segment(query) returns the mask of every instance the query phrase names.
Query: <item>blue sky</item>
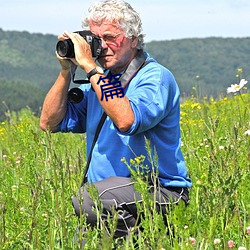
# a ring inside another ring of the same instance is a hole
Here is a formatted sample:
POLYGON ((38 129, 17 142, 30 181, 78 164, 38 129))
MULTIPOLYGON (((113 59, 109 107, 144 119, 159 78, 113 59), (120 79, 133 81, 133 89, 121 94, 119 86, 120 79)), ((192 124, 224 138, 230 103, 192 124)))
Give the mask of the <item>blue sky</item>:
MULTIPOLYGON (((250 37, 250 0, 127 0, 140 14, 142 19, 144 32, 146 34, 145 41, 148 42, 154 40, 167 40, 187 38, 209 37, 213 36, 220 37, 250 37)), ((27 31, 33 33, 53 34, 57 35, 61 33, 65 30, 73 31, 81 29, 81 20, 86 13, 89 5, 93 1, 81 0, 11 0, 5 1, 1 0, 0 5, 0 27, 4 30, 8 30, 27 31)))

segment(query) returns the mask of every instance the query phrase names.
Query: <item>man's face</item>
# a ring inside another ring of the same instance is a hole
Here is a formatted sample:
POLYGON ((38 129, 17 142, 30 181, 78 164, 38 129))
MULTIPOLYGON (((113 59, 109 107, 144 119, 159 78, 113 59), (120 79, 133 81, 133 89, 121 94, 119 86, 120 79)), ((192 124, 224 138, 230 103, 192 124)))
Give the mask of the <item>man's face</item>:
POLYGON ((101 38, 103 51, 101 55, 98 59, 100 65, 107 69, 111 70, 112 72, 117 74, 124 70, 130 62, 134 57, 137 49, 136 50, 137 39, 130 39, 125 36, 124 31, 119 28, 118 26, 104 21, 101 25, 95 23, 90 20, 90 29, 92 33, 101 38))

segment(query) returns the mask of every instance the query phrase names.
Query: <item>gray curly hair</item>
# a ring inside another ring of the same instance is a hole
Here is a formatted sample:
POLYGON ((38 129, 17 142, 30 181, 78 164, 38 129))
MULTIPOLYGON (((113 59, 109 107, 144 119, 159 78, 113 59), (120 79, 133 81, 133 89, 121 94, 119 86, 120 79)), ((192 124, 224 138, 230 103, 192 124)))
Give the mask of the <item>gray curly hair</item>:
POLYGON ((136 37, 138 38, 137 49, 143 49, 144 45, 144 36, 142 33, 142 23, 139 14, 132 8, 130 4, 124 1, 118 0, 105 0, 100 2, 94 3, 89 9, 89 15, 84 18, 82 23, 82 27, 88 29, 90 21, 91 20, 99 24, 101 24, 104 19, 111 23, 117 23, 120 28, 124 31, 127 38, 131 38, 136 37))

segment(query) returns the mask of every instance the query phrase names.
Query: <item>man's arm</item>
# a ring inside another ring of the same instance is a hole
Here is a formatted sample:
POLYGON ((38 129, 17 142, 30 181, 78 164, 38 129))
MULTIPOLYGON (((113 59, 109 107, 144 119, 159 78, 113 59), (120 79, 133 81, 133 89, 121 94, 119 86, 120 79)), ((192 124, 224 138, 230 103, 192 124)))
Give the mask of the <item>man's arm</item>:
POLYGON ((106 113, 111 119, 119 130, 123 132, 126 132, 132 125, 134 121, 134 114, 128 98, 125 96, 121 97, 114 96, 112 100, 110 97, 107 101, 104 97, 101 101, 102 95, 101 86, 108 83, 108 79, 107 81, 106 79, 104 83, 102 82, 97 85, 98 81, 99 81, 100 77, 105 77, 105 76, 98 74, 92 76, 90 80, 93 87, 100 103, 102 107, 106 113))
MULTIPOLYGON (((96 74, 91 77, 90 81, 95 92, 102 107, 106 113, 111 119, 120 131, 125 132, 131 127, 134 121, 134 114, 128 98, 125 96, 121 98, 114 96, 114 99, 105 100, 101 100, 102 94, 101 88, 101 84, 105 84, 109 82, 107 81, 98 85, 97 84, 100 77, 105 77, 105 75, 96 74)), ((88 73, 97 66, 97 65, 93 59, 91 51, 89 44, 85 40, 85 39, 78 34, 74 33, 68 33, 67 31, 66 35, 71 39, 74 44, 75 55, 75 59, 70 59, 76 64, 82 68, 86 73, 88 73)))
POLYGON ((62 65, 62 69, 57 79, 45 98, 40 119, 40 126, 42 130, 50 130, 53 132, 55 132, 58 125, 61 122, 65 115, 67 107, 67 98, 69 86, 71 78, 70 73, 70 62, 66 62, 64 59, 65 62, 61 63, 62 65))

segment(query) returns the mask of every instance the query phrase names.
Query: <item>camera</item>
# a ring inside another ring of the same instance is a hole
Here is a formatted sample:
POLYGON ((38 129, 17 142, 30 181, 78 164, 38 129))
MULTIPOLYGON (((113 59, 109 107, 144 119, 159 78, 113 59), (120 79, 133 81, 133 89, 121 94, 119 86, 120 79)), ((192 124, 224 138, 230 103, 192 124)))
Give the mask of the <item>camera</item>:
MULTIPOLYGON (((94 35, 91 31, 87 30, 83 30, 85 31, 79 31, 73 32, 80 34, 87 42, 90 45, 92 54, 93 57, 97 58, 100 54, 102 50, 102 44, 101 39, 94 35)), ((67 39, 58 41, 56 46, 56 50, 59 56, 64 57, 70 58, 74 58, 75 57, 74 46, 73 41, 72 43, 71 39, 67 39)))

